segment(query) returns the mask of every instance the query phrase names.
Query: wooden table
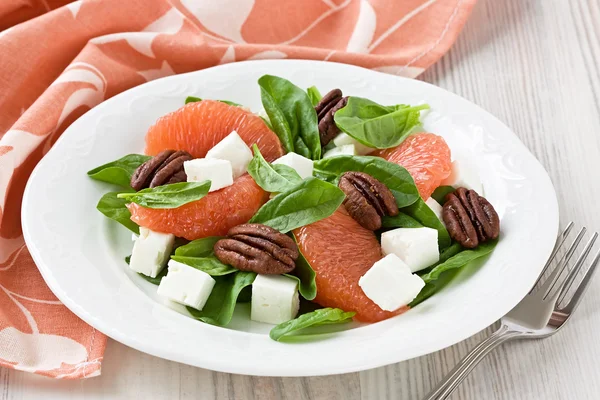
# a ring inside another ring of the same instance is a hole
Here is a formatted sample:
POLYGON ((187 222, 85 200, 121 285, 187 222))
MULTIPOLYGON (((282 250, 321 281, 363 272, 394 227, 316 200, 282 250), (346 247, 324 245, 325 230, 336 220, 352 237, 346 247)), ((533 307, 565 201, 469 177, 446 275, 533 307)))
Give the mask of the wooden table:
MULTIPOLYGON (((459 94, 480 105, 508 124, 549 171, 559 198, 562 223, 571 220, 594 229, 600 229, 599 201, 600 197, 600 0, 480 0, 458 41, 447 55, 421 78, 459 94)), ((345 399, 418 399, 425 395, 454 365, 492 329, 488 330, 440 352, 398 364, 354 374, 309 378, 261 378, 217 373, 152 357, 109 340, 101 377, 78 381, 57 381, 12 370, 0 369, 0 400, 97 398, 142 399, 345 399)), ((568 328, 545 341, 509 343, 488 357, 461 386, 452 398, 468 400, 600 399, 600 277, 596 279, 568 328)))

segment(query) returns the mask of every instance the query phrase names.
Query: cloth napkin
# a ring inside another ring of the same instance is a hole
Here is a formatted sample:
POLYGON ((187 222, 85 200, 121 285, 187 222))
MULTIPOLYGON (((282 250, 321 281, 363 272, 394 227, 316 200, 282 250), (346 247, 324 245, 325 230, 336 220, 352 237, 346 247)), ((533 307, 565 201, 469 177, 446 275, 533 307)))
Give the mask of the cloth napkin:
POLYGON ((86 111, 118 93, 153 79, 243 60, 295 58, 333 61, 354 64, 379 71, 415 78, 445 53, 457 37, 476 0, 106 0, 1 0, 0 5, 0 163, 0 365, 57 378, 77 379, 99 375, 106 342, 105 336, 79 319, 60 303, 45 284, 23 241, 20 218, 22 194, 31 171, 67 127, 86 111))

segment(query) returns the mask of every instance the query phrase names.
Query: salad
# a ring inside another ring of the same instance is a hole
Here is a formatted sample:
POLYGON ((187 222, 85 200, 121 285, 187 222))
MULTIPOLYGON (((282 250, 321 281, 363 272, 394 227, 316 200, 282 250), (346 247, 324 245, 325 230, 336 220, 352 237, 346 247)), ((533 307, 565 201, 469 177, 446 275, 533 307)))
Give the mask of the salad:
POLYGON ((280 77, 265 75, 258 80, 264 112, 257 114, 234 102, 188 96, 181 108, 158 119, 146 134, 145 154, 131 154, 88 171, 89 178, 119 187, 102 196, 96 209, 133 232, 133 249, 125 260, 131 269, 157 287, 158 295, 185 306, 193 318, 213 325, 228 326, 237 303, 249 302, 251 320, 271 325, 270 338, 282 341, 315 334, 304 328, 355 321, 372 323, 399 315, 440 291, 462 267, 494 251, 500 231, 499 217, 491 204, 482 196, 483 188, 477 173, 467 157, 454 156, 442 137, 422 131, 420 115, 429 109, 429 105, 382 105, 365 98, 344 95, 339 88, 322 95, 315 86, 304 90, 280 77))

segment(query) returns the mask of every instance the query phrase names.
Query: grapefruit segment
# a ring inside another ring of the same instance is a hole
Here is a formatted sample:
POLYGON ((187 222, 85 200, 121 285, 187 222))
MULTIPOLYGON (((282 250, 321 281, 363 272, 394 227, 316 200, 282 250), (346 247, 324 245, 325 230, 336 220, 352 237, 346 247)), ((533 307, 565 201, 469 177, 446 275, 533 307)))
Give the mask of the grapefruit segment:
POLYGON ((131 202, 128 207, 132 215, 131 219, 139 225, 158 232, 171 233, 178 237, 182 237, 191 240, 197 239, 209 236, 224 236, 233 227, 247 222, 268 199, 268 194, 256 184, 250 175, 246 174, 235 180, 232 185, 217 191, 211 192, 201 199, 174 209, 156 209, 146 208, 131 202))
POLYGON ((357 312, 355 318, 360 321, 369 322, 375 322, 386 319, 406 311, 409 307, 404 307, 392 312, 384 311, 366 296, 358 284, 359 278, 368 271, 374 263, 383 257, 380 245, 373 232, 362 227, 347 213, 342 205, 334 214, 327 218, 294 230, 294 234, 299 244, 300 249, 313 268, 316 274, 317 295, 314 301, 324 307, 336 307, 346 311, 352 311, 357 312))
POLYGON ((149 155, 155 155, 166 149, 183 150, 188 152, 195 158, 203 158, 207 152, 228 135, 235 130, 248 146, 256 143, 265 159, 270 162, 285 154, 277 135, 269 129, 260 117, 240 107, 228 105, 222 102, 210 100, 203 101, 189 103, 181 108, 158 119, 154 125, 150 127, 146 135, 146 146, 145 153, 149 155))
POLYGON ((388 161, 393 162, 406 168, 413 178, 421 196, 424 200, 428 199, 436 188, 451 174, 452 166, 450 149, 442 137, 431 133, 418 133, 410 136, 398 146, 389 149, 379 150, 371 155, 382 157, 388 161))

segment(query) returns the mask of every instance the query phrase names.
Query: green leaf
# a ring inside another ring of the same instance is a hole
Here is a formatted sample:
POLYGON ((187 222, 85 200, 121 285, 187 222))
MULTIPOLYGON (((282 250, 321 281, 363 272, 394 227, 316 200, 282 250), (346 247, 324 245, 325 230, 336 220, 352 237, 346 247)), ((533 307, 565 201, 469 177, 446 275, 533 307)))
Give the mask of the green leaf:
POLYGON ((190 257, 205 257, 209 256, 213 254, 213 249, 216 242, 223 237, 213 236, 215 237, 206 237, 201 239, 197 239, 177 248, 175 251, 175 256, 190 257))
MULTIPOLYGON (((296 266, 291 274, 285 274, 286 276, 297 279, 299 283, 299 291, 303 298, 307 300, 312 300, 316 297, 317 289, 315 280, 316 274, 312 267, 299 248, 299 256, 296 262, 296 266)), ((297 242, 294 235, 290 233, 289 235, 297 242)))
POLYGON ((231 320, 238 297, 243 288, 251 285, 256 277, 256 273, 239 271, 236 273, 214 278, 216 282, 214 287, 204 307, 201 311, 187 306, 187 309, 193 317, 206 323, 219 326, 226 326, 231 320))
POLYGON ((332 215, 342 203, 345 197, 344 193, 336 186, 310 176, 291 189, 276 196, 262 206, 250 221, 254 223, 261 223, 285 233, 294 229, 320 220, 332 215))
POLYGON ((200 257, 194 257, 178 256, 176 255, 171 257, 172 260, 185 264, 194 268, 202 271, 212 276, 220 276, 230 274, 238 271, 237 269, 229 265, 222 263, 218 258, 214 256, 200 257))
POLYGON ((440 274, 446 271, 453 269, 460 268, 479 258, 487 255, 493 251, 497 243, 497 239, 492 241, 484 242, 474 249, 467 249, 459 252, 436 266, 429 272, 421 277, 426 283, 433 281, 439 278, 440 274))
POLYGON ((272 165, 265 160, 256 144, 253 145, 254 156, 248 166, 248 172, 259 186, 266 191, 274 193, 283 192, 292 188, 297 184, 303 180, 294 169, 288 166, 281 164, 276 164, 272 165))
POLYGON ((424 226, 420 222, 406 214, 402 213, 397 214, 399 215, 393 216, 384 216, 382 219, 382 228, 418 228, 424 226))
POLYGON ((158 286, 160 283, 163 277, 167 275, 168 269, 166 266, 155 278, 139 273, 137 274, 139 275, 147 281, 153 284, 158 286))
POLYGON ((321 159, 321 146, 318 128, 317 115, 309 97, 306 92, 285 79, 270 75, 264 75, 258 81, 261 88, 261 99, 265 110, 268 115, 274 131, 280 139, 287 152, 295 152, 301 155, 314 160, 321 159))
POLYGON ((239 294, 237 299, 237 303, 247 303, 251 302, 252 294, 252 286, 247 286, 241 290, 239 294))
POLYGON ((417 201, 410 205, 399 210, 416 220, 424 226, 438 230, 438 244, 441 251, 451 245, 451 240, 447 230, 437 216, 422 199, 419 197, 417 201))
MULTIPOLYGON (((193 102, 198 102, 203 100, 203 99, 198 97, 192 96, 188 96, 185 101, 185 105, 186 104, 193 102)), ((218 101, 232 106, 243 107, 242 105, 231 101, 225 100, 216 100, 218 101)))
POLYGON ((188 96, 185 100, 185 104, 187 104, 193 102, 198 102, 202 101, 202 98, 197 97, 193 96, 188 96))
MULTIPOLYGON (((140 273, 137 274, 147 281, 155 285, 159 285, 163 277, 167 274, 168 270, 169 269, 165 268, 154 278, 140 273)), ((131 255, 126 257, 125 258, 125 262, 129 265, 130 263, 131 255)))
POLYGON ((126 188, 130 188, 131 177, 137 168, 152 157, 138 154, 129 154, 115 161, 102 165, 87 172, 88 176, 93 179, 118 185, 126 188))
POLYGON ((444 288, 457 274, 461 270, 457 269, 451 269, 442 274, 437 280, 426 283, 426 284, 416 297, 408 306, 412 308, 424 301, 430 297, 444 288))
POLYGON ((436 188, 434 192, 432 193, 431 197, 435 200, 441 205, 442 205, 446 202, 446 198, 447 194, 454 192, 456 190, 451 186, 441 186, 437 188, 436 188))
POLYGON ((313 106, 316 106, 322 98, 322 96, 318 89, 317 90, 316 86, 312 86, 307 89, 307 93, 309 98, 310 99, 313 106))
POLYGON ((183 182, 148 188, 135 193, 120 193, 117 197, 121 199, 125 199, 129 202, 133 202, 145 207, 157 209, 168 209, 177 208, 188 203, 201 199, 208 193, 211 183, 210 181, 204 181, 202 182, 183 182))
POLYGON ((412 177, 404 167, 391 162, 387 161, 380 157, 366 156, 341 155, 320 160, 314 163, 314 171, 317 176, 323 176, 330 180, 337 181, 343 172, 350 171, 358 171, 366 173, 377 179, 389 188, 395 196, 398 207, 404 207, 413 204, 420 198, 419 193, 412 177))
POLYGON ((117 192, 109 192, 102 196, 96 207, 105 216, 118 222, 133 232, 139 235, 139 226, 131 220, 131 214, 126 206, 128 201, 117 197, 119 193, 117 192))
POLYGON ((269 119, 261 116, 262 117, 260 117, 268 128, 272 131, 274 131, 273 127, 269 119))
POLYGON ((279 341, 286 336, 299 335, 299 331, 308 327, 329 324, 333 324, 350 322, 355 313, 353 312, 344 312, 343 310, 336 308, 322 308, 306 314, 301 315, 292 320, 284 322, 271 329, 270 334, 270 338, 276 341, 279 341))
POLYGON ((364 98, 350 96, 346 106, 334 113, 334 120, 339 129, 346 133, 365 145, 380 149, 393 147, 398 145, 411 133, 412 129, 420 124, 420 111, 429 108, 428 104, 412 107, 407 105, 383 106, 364 98))

